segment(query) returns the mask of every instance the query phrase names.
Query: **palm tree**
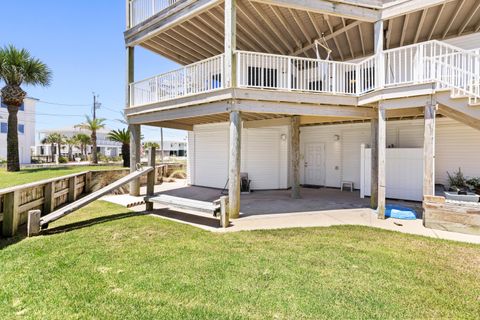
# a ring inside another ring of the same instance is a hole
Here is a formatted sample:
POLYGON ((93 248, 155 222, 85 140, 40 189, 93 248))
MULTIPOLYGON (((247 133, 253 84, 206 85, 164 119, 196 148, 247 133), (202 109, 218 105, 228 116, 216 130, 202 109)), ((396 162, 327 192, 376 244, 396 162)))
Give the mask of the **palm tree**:
POLYGON ((86 122, 77 126, 77 127, 91 131, 92 153, 92 161, 93 165, 98 163, 97 147, 97 136, 96 134, 98 130, 105 128, 105 119, 99 118, 91 118, 88 116, 86 116, 86 122))
POLYGON ((77 133, 79 134, 74 135, 74 137, 78 142, 80 145, 81 152, 84 157, 86 158, 86 147, 91 144, 91 138, 87 134, 81 133, 77 133))
POLYGON ((126 167, 130 167, 130 131, 127 129, 120 129, 118 130, 113 130, 108 133, 108 136, 109 140, 117 142, 122 143, 122 152, 123 166, 126 167))
POLYGON ((43 145, 44 144, 49 144, 51 145, 52 163, 54 160, 54 155, 58 153, 59 157, 60 156, 60 152, 61 146, 65 139, 65 138, 66 137, 59 133, 53 132, 49 134, 41 141, 43 145))
POLYGON ((67 144, 68 148, 68 157, 69 161, 73 161, 73 147, 77 146, 79 145, 79 141, 76 138, 76 136, 72 136, 72 137, 65 138, 65 143, 67 144))
POLYGON ((4 81, 5 85, 1 90, 1 99, 8 109, 7 155, 7 171, 20 171, 18 143, 18 111, 27 94, 21 87, 23 84, 36 86, 34 85, 49 86, 51 79, 51 72, 47 65, 35 58, 31 57, 30 53, 25 49, 20 50, 11 45, 0 48, 0 80, 4 81))

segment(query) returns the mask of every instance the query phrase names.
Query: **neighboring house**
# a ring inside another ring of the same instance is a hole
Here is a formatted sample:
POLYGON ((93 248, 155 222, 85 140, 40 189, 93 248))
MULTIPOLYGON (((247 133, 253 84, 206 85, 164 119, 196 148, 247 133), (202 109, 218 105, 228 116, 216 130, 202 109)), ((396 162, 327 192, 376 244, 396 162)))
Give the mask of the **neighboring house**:
MULTIPOLYGON (((30 150, 35 144, 35 126, 36 120, 35 111, 37 99, 26 97, 18 112, 18 128, 19 150, 20 163, 27 164, 31 162, 31 155, 30 150)), ((7 156, 7 142, 8 120, 8 113, 7 106, 1 103, 0 110, 0 159, 6 160, 7 156)))
POLYGON ((194 185, 222 188, 229 181, 230 210, 233 217, 239 215, 239 172, 247 172, 253 189, 291 189, 296 198, 299 184, 340 187, 343 181, 351 182, 366 195, 375 193, 380 210, 385 207, 385 197, 420 200, 425 195, 433 195, 435 183, 446 183, 446 172, 461 168, 467 176, 480 176, 480 49, 480 2, 472 0, 432 1, 384 1, 378 0, 330 1, 319 0, 305 1, 256 0, 248 1, 170 1, 162 6, 151 7, 151 0, 130 0, 125 36, 129 87, 126 114, 132 129, 140 131, 142 125, 188 130, 188 180, 194 185), (181 64, 181 68, 144 80, 133 80, 133 56, 136 45, 181 64), (331 49, 330 61, 323 60, 331 49))
MULTIPOLYGON (((187 155, 187 143, 182 141, 165 141, 164 139, 163 144, 163 156, 166 157, 186 157, 187 155)), ((158 150, 156 150, 157 155, 161 157, 161 148, 158 148, 158 150)), ((159 141, 145 141, 144 143, 148 142, 152 142, 156 143, 160 146, 161 142, 159 141)))
MULTIPOLYGON (((83 133, 90 136, 92 134, 89 130, 78 128, 74 126, 70 126, 68 127, 44 130, 38 132, 38 139, 39 143, 35 146, 33 154, 35 156, 52 156, 51 144, 42 144, 41 141, 47 136, 52 133, 58 133, 66 137, 71 137, 79 133, 83 133)), ((121 155, 121 143, 111 141, 106 137, 110 131, 109 129, 102 129, 97 131, 97 149, 100 154, 109 157, 115 157, 121 155)), ((68 155, 68 145, 64 144, 61 147, 61 155, 66 156, 68 155)), ((81 153, 80 146, 74 146, 72 150, 74 155, 80 155, 81 153)), ((87 153, 89 156, 92 152, 92 147, 90 144, 87 148, 87 153)))

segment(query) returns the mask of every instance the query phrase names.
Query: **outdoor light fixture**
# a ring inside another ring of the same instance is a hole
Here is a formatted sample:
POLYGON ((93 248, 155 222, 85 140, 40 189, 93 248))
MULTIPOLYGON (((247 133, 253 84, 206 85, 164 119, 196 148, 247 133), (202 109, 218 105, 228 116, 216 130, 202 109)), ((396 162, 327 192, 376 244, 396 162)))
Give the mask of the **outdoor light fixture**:
POLYGON ((335 141, 339 141, 340 139, 340 135, 337 135, 337 134, 333 136, 334 140, 335 141))
POLYGON ((281 134, 281 140, 284 141, 285 141, 287 137, 286 138, 286 134, 281 134))

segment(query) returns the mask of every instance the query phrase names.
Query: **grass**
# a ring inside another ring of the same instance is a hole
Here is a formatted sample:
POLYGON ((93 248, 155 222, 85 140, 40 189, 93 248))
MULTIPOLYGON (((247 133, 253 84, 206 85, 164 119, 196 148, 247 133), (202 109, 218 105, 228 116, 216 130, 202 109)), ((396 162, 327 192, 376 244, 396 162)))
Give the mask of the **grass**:
POLYGON ((364 227, 349 226, 245 232, 222 234, 211 233, 156 217, 132 213, 120 206, 98 201, 52 225, 52 234, 28 239, 1 240, 0 261, 0 319, 185 319, 265 319, 378 318, 477 318, 480 313, 480 246, 457 243, 364 227))
POLYGON ((104 170, 117 169, 121 167, 117 166, 64 166, 66 167, 38 168, 33 168, 23 169, 18 172, 7 172, 5 168, 0 168, 0 189, 14 186, 38 181, 41 180, 58 177, 61 176, 91 170, 104 170))

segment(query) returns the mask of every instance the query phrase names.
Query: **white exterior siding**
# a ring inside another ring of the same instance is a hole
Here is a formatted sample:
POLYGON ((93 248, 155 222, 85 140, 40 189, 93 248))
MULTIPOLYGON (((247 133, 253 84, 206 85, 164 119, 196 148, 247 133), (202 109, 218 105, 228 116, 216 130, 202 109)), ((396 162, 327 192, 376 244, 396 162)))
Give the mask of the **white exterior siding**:
MULTIPOLYGON (((35 118, 36 99, 26 98, 24 101, 24 110, 18 110, 18 123, 19 127, 23 125, 24 133, 18 132, 19 146, 19 151, 20 163, 26 164, 31 162, 31 148, 35 146, 35 130, 36 116, 35 118)), ((7 133, 2 133, 0 130, 0 159, 7 159, 7 133)), ((4 107, 0 107, 0 123, 4 123, 6 125, 8 121, 8 110, 4 107)))
MULTIPOLYGON (((326 157, 326 185, 330 187, 340 187, 341 180, 349 180, 354 181, 357 189, 360 182, 360 146, 362 141, 368 146, 370 142, 370 124, 352 124, 305 127, 301 128, 301 167, 304 160, 304 143, 315 141, 325 143, 326 157), (334 135, 340 135, 340 141, 334 141, 334 135)), ((466 176, 480 176, 480 132, 450 119, 438 119, 436 130, 436 183, 447 184, 447 171, 451 172, 461 167, 466 176)), ((396 148, 423 148, 423 120, 413 120, 411 121, 397 121, 387 122, 387 145, 392 145, 396 148)), ((304 183, 304 175, 301 171, 301 183, 304 183)))
MULTIPOLYGON (((252 189, 281 189, 288 188, 288 127, 277 127, 242 129, 242 142, 241 171, 249 174, 252 189), (282 135, 285 135, 285 140, 282 140, 282 135)), ((193 161, 192 169, 193 173, 189 183, 195 185, 219 188, 224 188, 228 178, 228 124, 201 125, 195 126, 193 132, 189 134, 189 161, 193 161)))

